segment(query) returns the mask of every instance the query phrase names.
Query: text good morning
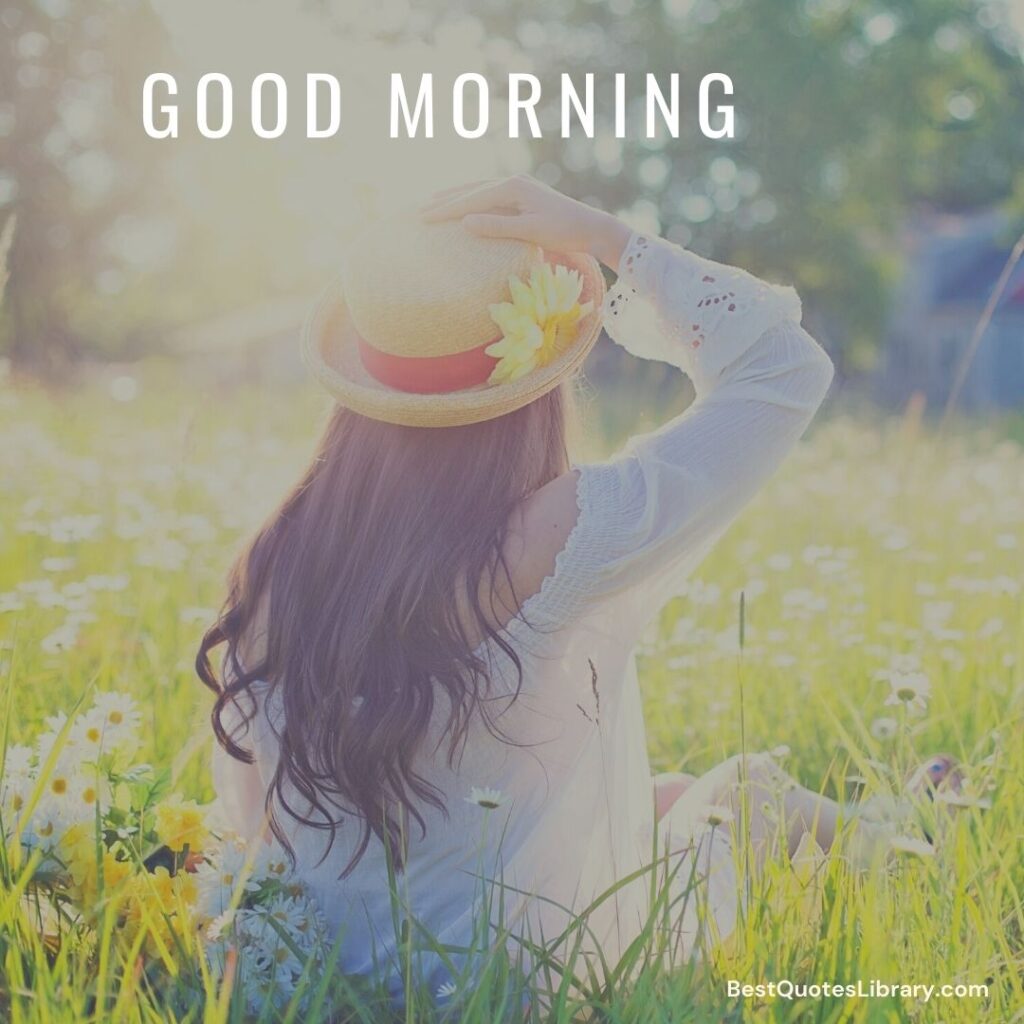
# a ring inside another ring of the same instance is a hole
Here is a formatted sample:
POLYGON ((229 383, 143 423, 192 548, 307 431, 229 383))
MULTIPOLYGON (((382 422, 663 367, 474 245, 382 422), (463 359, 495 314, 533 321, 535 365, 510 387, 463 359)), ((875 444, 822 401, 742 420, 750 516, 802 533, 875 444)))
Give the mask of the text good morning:
MULTIPOLYGON (((626 138, 630 116, 641 122, 631 128, 650 140, 665 131, 671 138, 679 138, 681 121, 680 74, 659 77, 649 72, 642 79, 642 107, 627 90, 627 75, 615 72, 598 102, 594 73, 572 76, 563 72, 555 99, 546 94, 538 77, 527 73, 508 73, 503 94, 495 98, 488 78, 475 72, 457 75, 451 89, 451 127, 457 135, 470 140, 501 132, 512 138, 544 136, 538 111, 550 104, 558 103, 560 136, 566 139, 578 134, 594 139, 598 116, 610 117, 615 138, 626 138), (493 100, 507 107, 507 122, 498 125, 492 115, 493 100)), ((399 73, 390 74, 388 131, 391 138, 433 138, 437 124, 434 75, 424 72, 414 84, 399 73)), ((252 131, 262 139, 275 139, 285 134, 289 124, 289 85, 280 74, 266 73, 256 76, 248 86, 248 115, 252 131)), ((213 72, 203 75, 195 85, 195 124, 202 137, 224 139, 235 127, 235 89, 229 76, 213 72)), ((305 74, 305 135, 312 139, 331 138, 343 131, 342 87, 338 77, 325 73, 305 74)), ((146 134, 155 139, 175 139, 180 134, 179 82, 170 73, 153 73, 146 78, 142 93, 142 119, 146 134)), ((734 137, 734 107, 719 101, 733 95, 733 83, 728 75, 713 72, 700 79, 696 104, 700 131, 708 139, 734 137)))

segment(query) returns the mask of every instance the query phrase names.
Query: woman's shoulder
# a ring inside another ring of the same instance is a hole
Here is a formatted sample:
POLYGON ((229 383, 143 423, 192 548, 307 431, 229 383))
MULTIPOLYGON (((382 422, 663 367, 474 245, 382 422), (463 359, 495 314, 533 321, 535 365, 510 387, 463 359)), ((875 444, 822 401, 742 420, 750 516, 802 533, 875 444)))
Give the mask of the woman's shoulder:
POLYGON ((623 573, 632 550, 640 544, 649 528, 644 509, 644 472, 639 460, 628 450, 611 460, 574 466, 524 501, 511 528, 506 553, 519 607, 525 619, 552 628, 558 628, 622 598, 626 599, 635 587, 645 584, 644 572, 623 573))
MULTIPOLYGON (((576 471, 570 470, 551 481, 522 501, 512 513, 501 554, 502 560, 492 572, 484 574, 478 585, 478 600, 493 629, 504 630, 520 615, 525 605, 536 597, 556 571, 560 554, 565 548, 577 522, 576 471)), ((475 616, 466 607, 464 610, 471 635, 476 629, 475 616)))
POLYGON ((521 602, 540 591, 545 580, 554 574, 560 553, 564 550, 577 524, 580 511, 578 501, 578 483, 580 471, 574 468, 551 481, 528 498, 518 509, 510 529, 508 558, 513 571, 517 595, 521 602))

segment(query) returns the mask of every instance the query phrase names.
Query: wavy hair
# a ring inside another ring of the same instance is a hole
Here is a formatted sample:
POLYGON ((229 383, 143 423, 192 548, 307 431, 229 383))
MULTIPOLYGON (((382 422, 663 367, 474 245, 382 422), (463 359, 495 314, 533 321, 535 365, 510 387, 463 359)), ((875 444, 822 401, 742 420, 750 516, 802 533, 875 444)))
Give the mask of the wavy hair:
POLYGON ((483 640, 493 641, 511 660, 521 683, 521 662, 500 631, 511 610, 495 607, 498 585, 519 610, 505 554, 511 515, 524 498, 568 469, 566 434, 568 393, 564 385, 513 413, 479 424, 448 428, 411 428, 374 421, 339 407, 334 410, 309 468, 238 556, 229 574, 227 596, 217 620, 204 635, 196 659, 197 675, 216 695, 211 721, 217 740, 235 759, 252 764, 253 753, 239 745, 239 733, 225 724, 224 713, 247 697, 246 721, 259 705, 254 688, 268 686, 279 693, 283 723, 275 724, 280 756, 265 802, 271 829, 287 850, 292 851, 278 808, 300 823, 329 832, 325 858, 342 824, 354 820, 360 832, 342 878, 352 871, 376 836, 399 871, 404 861, 404 823, 412 819, 424 835, 423 804, 444 810, 443 795, 416 770, 440 693, 447 698, 446 742, 435 753, 454 765, 475 712, 494 736, 504 739, 487 709, 488 665, 479 652, 483 640), (211 651, 225 645, 219 674, 211 662, 211 651), (250 658, 251 638, 261 635, 258 653, 250 658), (308 808, 295 808, 289 787, 308 808))

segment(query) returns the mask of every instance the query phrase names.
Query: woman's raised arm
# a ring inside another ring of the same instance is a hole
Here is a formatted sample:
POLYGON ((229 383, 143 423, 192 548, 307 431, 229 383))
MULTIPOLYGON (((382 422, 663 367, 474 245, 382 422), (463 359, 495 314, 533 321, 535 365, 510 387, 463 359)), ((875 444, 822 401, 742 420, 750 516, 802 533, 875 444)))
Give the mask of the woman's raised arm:
POLYGON ((774 287, 743 271, 707 260, 661 239, 632 233, 617 221, 537 185, 538 192, 506 190, 498 182, 440 199, 432 215, 474 216, 477 230, 524 238, 551 249, 583 248, 619 267, 619 279, 604 301, 605 327, 612 338, 637 357, 666 361, 690 375, 698 396, 687 411, 652 433, 633 438, 621 454, 606 462, 582 466, 544 488, 528 503, 522 528, 527 540, 528 579, 544 579, 541 597, 530 606, 531 619, 555 626, 612 597, 622 596, 622 628, 633 634, 671 597, 733 519, 782 462, 806 428, 827 391, 834 371, 826 354, 800 326, 801 306, 793 289, 774 287), (506 205, 501 212, 481 213, 496 201, 506 205), (529 538, 540 538, 531 555, 529 538))

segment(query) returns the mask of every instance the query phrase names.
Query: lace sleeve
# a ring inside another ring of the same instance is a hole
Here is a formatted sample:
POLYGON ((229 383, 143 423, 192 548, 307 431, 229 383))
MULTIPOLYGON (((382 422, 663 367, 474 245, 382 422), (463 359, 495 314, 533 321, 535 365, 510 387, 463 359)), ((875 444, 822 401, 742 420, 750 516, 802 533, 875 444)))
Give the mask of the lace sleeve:
POLYGON ((618 281, 605 297, 604 317, 607 333, 633 356, 667 362, 684 370, 692 379, 698 394, 713 386, 724 370, 769 329, 785 321, 801 322, 801 303, 794 289, 766 284, 743 270, 710 261, 661 239, 634 233, 623 254, 618 281))
POLYGON ((809 423, 832 381, 832 366, 827 356, 799 325, 800 305, 794 291, 766 285, 745 272, 706 261, 667 243, 635 235, 623 257, 621 277, 605 306, 606 324, 613 337, 636 356, 667 361, 688 371, 699 397, 686 412, 654 432, 634 438, 618 458, 577 468, 578 519, 550 578, 528 610, 551 627, 564 624, 598 603, 622 597, 614 619, 625 633, 634 634, 672 596, 737 514, 782 462, 809 423))

